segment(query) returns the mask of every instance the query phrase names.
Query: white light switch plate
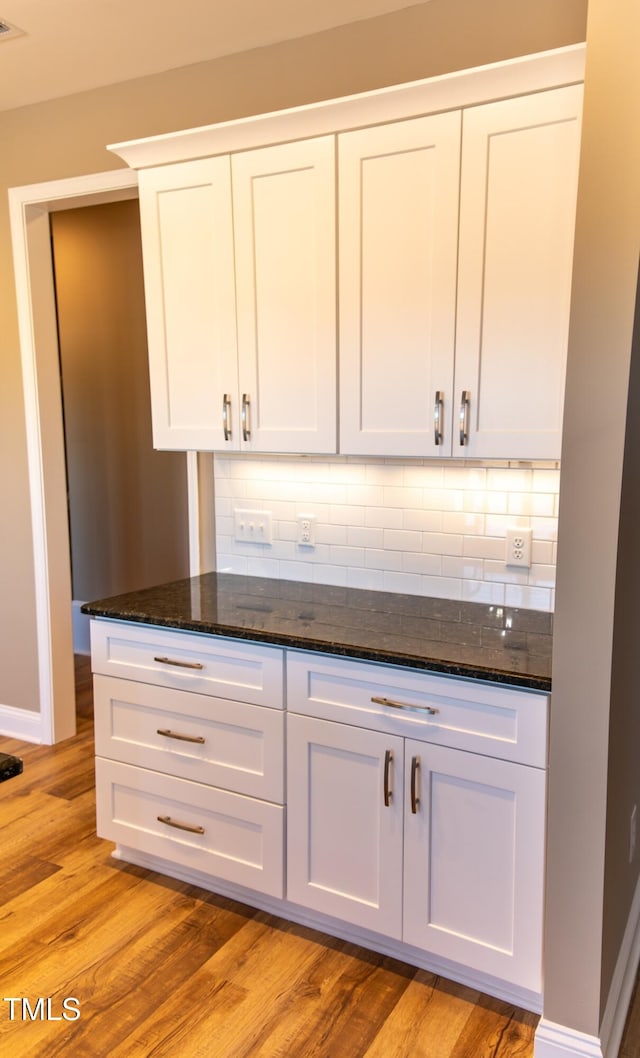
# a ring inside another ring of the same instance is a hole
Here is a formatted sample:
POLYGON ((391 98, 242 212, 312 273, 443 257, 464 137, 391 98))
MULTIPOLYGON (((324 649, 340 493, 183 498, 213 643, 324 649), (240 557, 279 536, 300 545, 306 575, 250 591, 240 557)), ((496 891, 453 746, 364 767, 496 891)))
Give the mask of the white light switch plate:
POLYGON ((272 513, 268 511, 243 509, 235 508, 234 513, 234 540, 238 542, 262 544, 272 544, 272 513))

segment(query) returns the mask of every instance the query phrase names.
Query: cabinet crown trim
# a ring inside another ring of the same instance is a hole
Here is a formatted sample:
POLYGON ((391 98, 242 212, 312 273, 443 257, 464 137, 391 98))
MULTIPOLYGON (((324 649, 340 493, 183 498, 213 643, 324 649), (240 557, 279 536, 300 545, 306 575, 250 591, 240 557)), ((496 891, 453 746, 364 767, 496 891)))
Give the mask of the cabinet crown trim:
POLYGON ((108 149, 124 160, 130 168, 139 169, 344 131, 363 126, 448 110, 579 82, 584 78, 585 44, 578 44, 470 69, 330 100, 166 134, 108 145, 108 149))

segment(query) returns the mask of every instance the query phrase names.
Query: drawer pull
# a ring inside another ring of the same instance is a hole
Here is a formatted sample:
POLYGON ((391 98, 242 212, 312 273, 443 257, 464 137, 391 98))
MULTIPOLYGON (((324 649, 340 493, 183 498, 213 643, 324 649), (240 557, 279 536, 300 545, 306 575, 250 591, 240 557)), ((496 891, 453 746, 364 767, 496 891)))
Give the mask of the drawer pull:
POLYGON ((174 820, 169 816, 157 816, 158 821, 165 825, 191 833, 202 835, 205 833, 205 828, 200 825, 195 825, 181 822, 174 820))
POLYGON ((417 774, 420 768, 420 760, 419 756, 413 756, 411 763, 411 776, 410 785, 411 807, 411 814, 417 814, 417 807, 420 803, 419 797, 417 795, 417 774))
POLYGON ((461 447, 467 445, 469 437, 469 420, 470 398, 470 390, 462 390, 461 401, 459 413, 459 443, 461 447))
POLYGON ((430 715, 438 715, 439 709, 429 706, 406 703, 384 697, 372 696, 370 702, 393 708, 427 712, 430 715))
POLYGON ((437 390, 435 394, 434 415, 434 442, 435 446, 440 446, 443 442, 443 430, 442 426, 443 408, 443 393, 441 390, 437 390))
POLYGON ((169 729, 157 729, 157 734, 168 738, 191 743, 201 744, 205 744, 205 737, 201 736, 193 736, 174 732, 169 729))
POLYGON ((393 754, 391 750, 385 750, 384 771, 384 803, 385 807, 389 807, 392 796, 392 792, 390 788, 390 769, 393 758, 393 754))
POLYGON ((204 666, 201 662, 190 662, 173 659, 163 656, 156 656, 153 660, 158 663, 191 669, 203 670, 204 666))
POLYGON ((245 393, 242 396, 241 414, 242 432, 242 437, 245 442, 251 440, 250 407, 250 398, 249 394, 245 393))

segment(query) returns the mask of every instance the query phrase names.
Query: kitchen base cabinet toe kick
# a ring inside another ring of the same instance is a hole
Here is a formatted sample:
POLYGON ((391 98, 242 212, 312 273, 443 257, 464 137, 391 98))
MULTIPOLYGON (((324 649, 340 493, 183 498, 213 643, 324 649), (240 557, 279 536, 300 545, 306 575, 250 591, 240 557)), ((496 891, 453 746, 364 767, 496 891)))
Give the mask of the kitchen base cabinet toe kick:
POLYGON ((116 842, 116 856, 419 966, 538 1012, 542 1004, 541 962, 548 696, 538 692, 432 674, 424 671, 193 633, 99 619, 92 622, 92 649, 96 691, 96 776, 98 835, 116 842))

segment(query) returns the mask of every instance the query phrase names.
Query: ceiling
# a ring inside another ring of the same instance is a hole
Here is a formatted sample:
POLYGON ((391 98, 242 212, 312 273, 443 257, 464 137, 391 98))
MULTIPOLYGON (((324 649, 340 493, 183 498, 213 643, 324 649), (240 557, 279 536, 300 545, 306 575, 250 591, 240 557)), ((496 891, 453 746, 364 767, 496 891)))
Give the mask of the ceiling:
POLYGON ((309 34, 415 5, 422 0, 178 0, 43 0, 0 0, 0 21, 17 29, 0 35, 0 110, 5 110, 191 64, 309 34))

